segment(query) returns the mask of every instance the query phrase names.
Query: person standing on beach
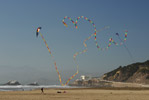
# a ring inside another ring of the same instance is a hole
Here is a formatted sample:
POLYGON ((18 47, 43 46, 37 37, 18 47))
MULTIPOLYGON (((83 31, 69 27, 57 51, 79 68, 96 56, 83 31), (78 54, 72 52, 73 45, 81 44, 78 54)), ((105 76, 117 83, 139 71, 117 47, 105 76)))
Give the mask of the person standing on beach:
POLYGON ((42 87, 41 89, 41 93, 44 93, 44 89, 42 87))

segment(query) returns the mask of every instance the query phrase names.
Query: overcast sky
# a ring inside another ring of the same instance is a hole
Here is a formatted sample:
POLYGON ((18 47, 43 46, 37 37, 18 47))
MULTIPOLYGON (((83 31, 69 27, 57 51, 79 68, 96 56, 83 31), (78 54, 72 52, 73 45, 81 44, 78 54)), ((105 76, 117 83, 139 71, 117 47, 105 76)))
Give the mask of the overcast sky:
POLYGON ((70 76, 76 72, 76 66, 73 60, 73 55, 77 52, 84 50, 83 41, 93 33, 94 33, 94 29, 92 25, 84 19, 80 19, 78 22, 78 29, 75 29, 74 25, 67 19, 65 21, 68 25, 67 29, 63 24, 62 21, 65 16, 69 16, 75 21, 78 16, 85 16, 92 20, 95 24, 97 29, 98 30, 106 26, 110 26, 110 28, 97 33, 97 41, 100 47, 106 47, 111 36, 114 40, 119 42, 119 40, 115 33, 119 33, 121 38, 124 39, 124 31, 128 29, 128 37, 125 43, 134 58, 132 59, 124 46, 116 46, 112 44, 108 51, 98 51, 94 41, 94 37, 87 41, 88 51, 81 55, 77 56, 77 60, 79 65, 79 74, 74 78, 79 78, 82 74, 94 76, 99 76, 120 66, 124 66, 132 63, 139 62, 143 62, 149 59, 149 12, 148 14, 149 6, 149 0, 1 0, 0 3, 0 83, 5 83, 10 80, 17 80, 23 84, 25 84, 36 81, 42 84, 59 84, 58 76, 54 67, 54 63, 41 37, 36 38, 36 31, 37 27, 41 26, 42 28, 41 32, 44 36, 55 59, 63 80, 61 80, 65 82, 70 76))

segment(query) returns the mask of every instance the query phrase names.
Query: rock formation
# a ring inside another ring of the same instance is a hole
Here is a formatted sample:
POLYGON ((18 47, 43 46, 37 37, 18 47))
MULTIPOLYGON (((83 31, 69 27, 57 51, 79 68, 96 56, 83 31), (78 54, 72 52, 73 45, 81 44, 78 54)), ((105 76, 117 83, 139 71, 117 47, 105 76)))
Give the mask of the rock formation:
POLYGON ((10 81, 3 85, 21 85, 18 81, 14 80, 12 80, 10 81))

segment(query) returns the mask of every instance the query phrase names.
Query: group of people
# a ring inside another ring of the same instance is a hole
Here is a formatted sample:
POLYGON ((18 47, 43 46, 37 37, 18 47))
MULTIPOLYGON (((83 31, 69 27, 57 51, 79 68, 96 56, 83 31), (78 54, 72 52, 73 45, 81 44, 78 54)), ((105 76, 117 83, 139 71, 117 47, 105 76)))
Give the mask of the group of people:
POLYGON ((57 93, 66 93, 66 91, 60 92, 62 91, 57 91, 57 93))
MULTIPOLYGON (((66 91, 60 92, 62 91, 57 91, 57 93, 66 93, 66 91)), ((44 88, 41 88, 41 93, 44 93, 44 88)))

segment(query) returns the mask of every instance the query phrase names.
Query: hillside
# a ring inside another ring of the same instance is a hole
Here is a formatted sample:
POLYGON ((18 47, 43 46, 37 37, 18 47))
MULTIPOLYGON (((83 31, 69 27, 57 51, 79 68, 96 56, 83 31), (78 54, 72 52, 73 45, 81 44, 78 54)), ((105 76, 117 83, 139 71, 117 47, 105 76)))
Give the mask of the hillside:
POLYGON ((148 61, 140 63, 137 63, 129 65, 123 67, 121 66, 114 70, 103 75, 102 78, 104 80, 112 81, 121 82, 127 82, 136 83, 149 84, 149 59, 148 61))

